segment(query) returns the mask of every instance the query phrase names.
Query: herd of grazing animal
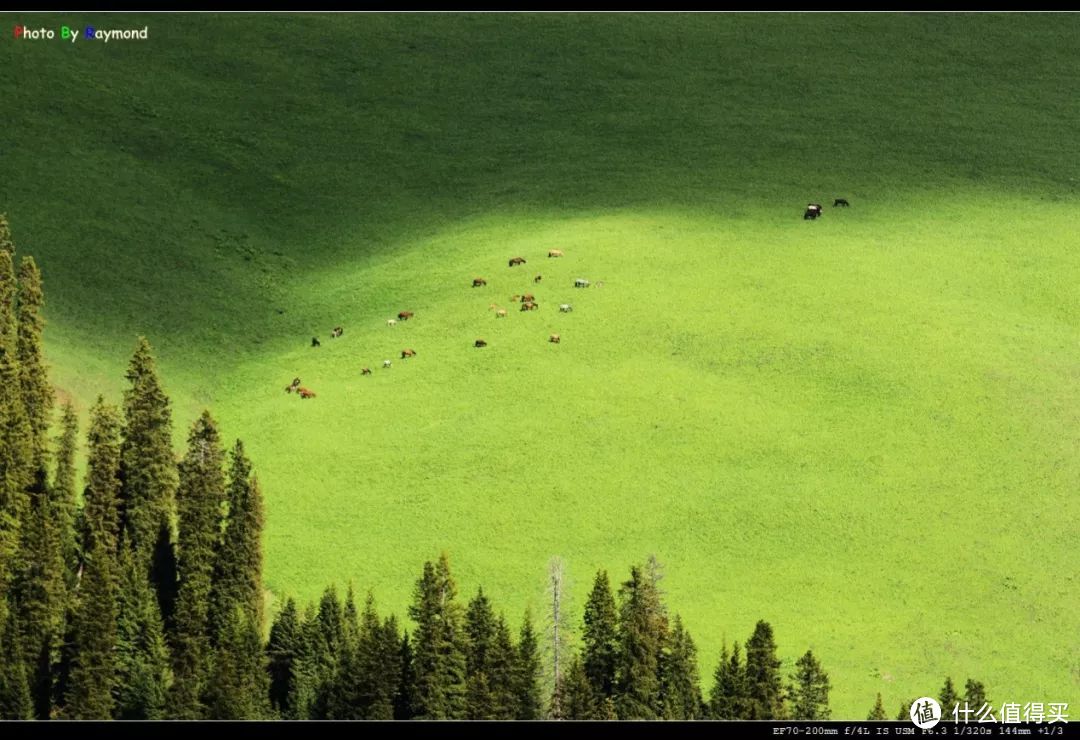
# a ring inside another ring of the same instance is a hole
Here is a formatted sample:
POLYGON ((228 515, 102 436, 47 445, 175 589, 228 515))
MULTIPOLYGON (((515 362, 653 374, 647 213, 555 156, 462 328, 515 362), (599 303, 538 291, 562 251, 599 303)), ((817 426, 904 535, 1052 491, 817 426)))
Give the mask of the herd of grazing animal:
MULTIPOLYGON (((538 310, 539 306, 533 293, 515 294, 510 298, 511 302, 520 302, 520 312, 529 312, 538 310)), ((284 390, 288 393, 296 392, 300 398, 315 398, 315 393, 309 389, 301 386, 301 381, 298 377, 284 390)), ((804 213, 804 220, 815 220, 823 214, 823 206, 818 203, 809 203, 804 213)), ((404 322, 414 317, 414 311, 400 311, 397 316, 386 321, 387 328, 394 328, 399 321, 404 322)), ((493 311, 496 319, 507 318, 507 310, 492 303, 489 308, 493 311)), ((509 259, 508 265, 511 268, 528 263, 525 257, 517 256, 509 259)), ((483 288, 488 286, 488 280, 482 277, 475 277, 472 281, 472 288, 483 288)), ((588 288, 591 284, 589 280, 584 278, 575 278, 573 288, 588 288)), ((412 348, 401 350, 401 359, 417 357, 416 351, 412 348)), ((559 249, 548 249, 547 258, 562 258, 565 254, 559 249)), ((832 207, 849 207, 850 203, 844 198, 835 198, 832 207)), ((573 311, 573 304, 563 303, 559 305, 559 313, 569 313, 573 311)), ((337 326, 331 331, 331 339, 343 336, 343 327, 337 326)), ((552 333, 549 337, 549 343, 556 344, 562 343, 560 334, 552 333)), ((473 347, 482 348, 489 346, 485 339, 476 339, 473 347)), ((313 348, 322 346, 318 337, 312 337, 311 344, 313 348)), ((373 375, 370 367, 362 367, 361 376, 373 375)), ((537 274, 533 279, 534 285, 542 282, 542 274, 537 274)), ((392 365, 391 360, 385 359, 382 368, 389 369, 392 365)), ((603 282, 597 282, 596 287, 603 287, 603 282)))
MULTIPOLYGON (((809 203, 804 213, 804 220, 815 220, 821 216, 823 212, 823 208, 821 204, 815 203, 809 203)), ((850 204, 846 198, 834 198, 833 207, 849 207, 850 204)))
MULTIPOLYGON (((520 312, 529 312, 539 310, 539 305, 533 293, 513 294, 511 302, 520 302, 520 312)), ((301 385, 301 379, 297 376, 285 390, 288 394, 295 392, 301 399, 315 398, 316 394, 311 390, 301 385)), ((391 328, 414 317, 414 311, 400 311, 395 318, 386 319, 386 327, 391 328)), ((507 310, 492 303, 489 307, 497 319, 508 317, 507 310)), ((473 277, 471 288, 484 288, 488 286, 488 280, 483 277, 473 277)), ((511 268, 528 263, 525 257, 517 256, 510 259, 507 265, 511 268)), ((400 356, 402 360, 417 357, 416 349, 402 349, 400 356)), ((576 288, 586 288, 590 286, 590 281, 583 278, 577 278, 572 285, 576 288)), ((547 254, 548 258, 561 258, 565 255, 561 249, 550 249, 547 254)), ((571 313, 574 307, 568 303, 563 303, 558 305, 560 313, 571 313)), ((548 343, 561 344, 561 336, 557 333, 550 333, 548 343)), ((331 338, 343 337, 343 326, 337 326, 331 332, 331 338)), ((474 348, 488 348, 487 340, 479 338, 474 341, 474 348)), ((365 366, 360 369, 361 376, 373 375, 372 368, 365 366)), ((318 337, 312 337, 311 344, 313 348, 322 346, 318 337)), ((385 370, 392 367, 391 359, 385 359, 381 365, 385 370)), ((540 284, 543 278, 542 274, 537 274, 532 278, 535 285, 540 284)), ((598 288, 603 283, 597 283, 598 288)))

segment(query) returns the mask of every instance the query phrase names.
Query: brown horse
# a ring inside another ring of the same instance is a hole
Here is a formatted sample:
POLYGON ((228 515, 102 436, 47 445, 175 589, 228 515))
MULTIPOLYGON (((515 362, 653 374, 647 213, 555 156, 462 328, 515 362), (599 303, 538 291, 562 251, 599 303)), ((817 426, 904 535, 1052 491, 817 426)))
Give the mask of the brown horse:
POLYGON ((481 339, 477 339, 474 344, 474 347, 479 348, 487 347, 487 343, 485 340, 481 339))
POLYGON ((302 387, 300 387, 297 391, 302 399, 312 398, 317 397, 315 393, 309 389, 302 387))
POLYGON ((530 302, 534 302, 536 297, 532 294, 525 294, 521 296, 521 303, 530 302))
POLYGON ((521 311, 529 311, 538 309, 538 304, 532 301, 526 301, 521 304, 521 311))
POLYGON ((474 278, 472 283, 472 287, 481 287, 487 285, 487 281, 482 278, 474 278))
POLYGON ((398 319, 404 321, 409 319, 414 316, 414 312, 410 311, 403 311, 398 313, 398 319))
POLYGON ((561 342, 561 338, 559 334, 551 334, 549 338, 549 342, 557 344, 561 342))
POLYGON ((361 370, 361 374, 362 376, 366 375, 370 375, 372 374, 372 370, 368 367, 363 367, 361 370))
POLYGON ((555 258, 564 256, 562 250, 555 249, 551 249, 548 253, 548 258, 555 258))
POLYGON ((526 264, 526 259, 522 257, 515 257, 510 259, 508 264, 511 267, 523 264, 526 264))
POLYGON ((412 349, 406 349, 401 352, 401 357, 402 359, 410 357, 416 357, 416 351, 412 349))

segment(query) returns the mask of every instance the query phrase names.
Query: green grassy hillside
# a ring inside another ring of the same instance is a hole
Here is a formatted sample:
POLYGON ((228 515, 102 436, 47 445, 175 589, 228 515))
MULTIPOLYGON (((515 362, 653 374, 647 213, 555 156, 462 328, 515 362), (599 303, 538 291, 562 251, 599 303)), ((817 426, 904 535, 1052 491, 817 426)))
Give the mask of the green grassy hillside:
MULTIPOLYGON (((986 681, 992 701, 1080 701, 1080 601, 1076 570, 1080 475, 1080 181, 1077 80, 1080 21, 1069 15, 502 15, 110 16, 113 27, 150 25, 147 42, 0 42, 4 123, 0 131, 0 200, 21 252, 36 255, 46 280, 49 355, 57 385, 86 408, 98 390, 118 395, 136 335, 151 338, 176 407, 178 443, 203 406, 247 443, 267 495, 266 580, 274 594, 313 598, 327 582, 350 580, 402 614, 423 560, 447 550, 465 593, 483 587, 516 620, 526 605, 541 611, 546 562, 556 554, 566 561, 576 610, 600 566, 617 576, 652 552, 665 564, 667 599, 697 639, 706 687, 723 638, 745 640, 760 617, 774 624, 786 670, 810 646, 832 675, 834 717, 864 717, 879 690, 891 715, 902 700, 937 691, 946 675, 986 681), (281 391, 296 374, 319 396, 307 402, 281 391), (509 296, 534 291, 540 310, 518 313, 509 296), (827 204, 822 220, 803 222, 801 208, 812 199, 827 204), (390 329, 385 320, 406 308, 417 316, 390 329), (576 276, 605 284, 575 291, 576 276), (511 309, 496 321, 490 303, 511 309)), ((2 15, 3 25, 106 25, 102 17, 2 15)))

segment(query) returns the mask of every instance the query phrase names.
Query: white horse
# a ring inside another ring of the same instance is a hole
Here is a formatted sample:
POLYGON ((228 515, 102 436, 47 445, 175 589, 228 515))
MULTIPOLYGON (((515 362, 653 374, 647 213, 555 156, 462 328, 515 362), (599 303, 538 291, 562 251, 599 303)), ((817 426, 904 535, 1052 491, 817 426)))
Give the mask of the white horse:
POLYGON ((397 320, 395 319, 390 319, 386 322, 388 327, 392 327, 396 326, 397 320))
POLYGON ((571 304, 560 304, 559 308, 560 312, 566 313, 574 311, 571 304))
POLYGON ((383 368, 390 368, 392 363, 391 364, 391 360, 387 359, 383 361, 383 368))

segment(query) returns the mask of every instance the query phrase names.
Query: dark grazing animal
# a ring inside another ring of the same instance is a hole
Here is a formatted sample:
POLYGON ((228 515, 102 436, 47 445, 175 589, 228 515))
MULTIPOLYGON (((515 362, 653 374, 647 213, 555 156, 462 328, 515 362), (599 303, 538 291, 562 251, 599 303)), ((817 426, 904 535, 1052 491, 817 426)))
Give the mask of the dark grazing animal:
POLYGON ((401 357, 402 359, 410 357, 416 357, 416 351, 412 349, 406 349, 401 352, 401 357))
POLYGON ((482 278, 474 278, 472 283, 472 287, 479 287, 487 285, 487 281, 482 278))
POLYGON ((532 301, 524 301, 521 305, 521 311, 529 311, 538 309, 538 304, 532 301))
POLYGON ((822 206, 819 204, 814 204, 808 204, 804 215, 804 220, 814 220, 822 215, 822 206))
POLYGON ((834 200, 834 207, 840 206, 847 207, 851 204, 845 199, 843 198, 838 198, 834 200))
POLYGON ((477 339, 474 344, 474 347, 479 348, 487 347, 487 343, 485 340, 481 339, 477 339))
POLYGON ((331 338, 336 338, 342 336, 343 332, 343 327, 339 326, 333 329, 331 333, 331 338))
POLYGON ((559 334, 551 334, 549 338, 549 342, 557 344, 561 342, 561 338, 559 334))
POLYGON ((508 264, 511 267, 523 264, 526 264, 526 259, 522 257, 515 257, 510 259, 508 264))
POLYGON ((398 313, 398 319, 402 321, 408 320, 414 316, 414 312, 410 311, 403 311, 398 313))
POLYGON ((363 367, 361 370, 361 375, 370 375, 372 374, 372 370, 368 367, 363 367))
POLYGON ((534 277, 534 283, 540 283, 542 279, 542 275, 539 274, 534 277))
POLYGON ((525 294, 521 296, 521 301, 522 303, 535 301, 535 296, 532 294, 525 294))
POLYGON ((299 377, 295 377, 292 382, 291 387, 295 388, 300 386, 301 384, 301 380, 299 377))
POLYGON ((317 337, 313 337, 311 346, 314 347, 321 347, 321 344, 317 337))

